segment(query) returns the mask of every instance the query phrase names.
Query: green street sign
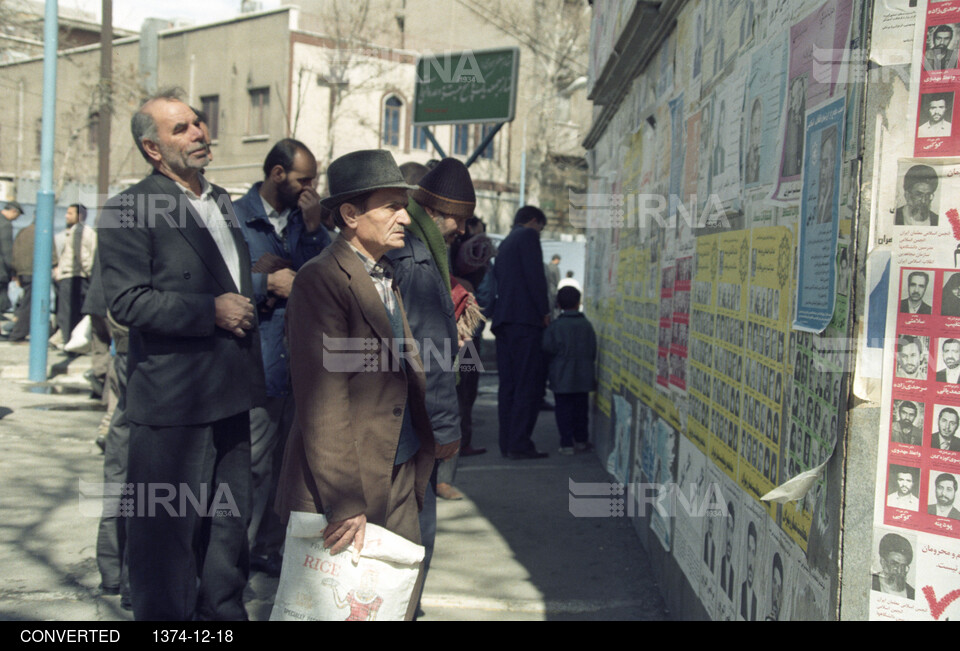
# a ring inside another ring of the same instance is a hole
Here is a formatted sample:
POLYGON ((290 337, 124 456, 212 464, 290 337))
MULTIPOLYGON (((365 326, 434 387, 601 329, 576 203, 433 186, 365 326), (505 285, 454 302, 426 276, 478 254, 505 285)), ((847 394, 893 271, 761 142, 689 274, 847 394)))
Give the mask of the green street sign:
POLYGON ((424 125, 495 122, 508 122, 514 120, 519 60, 519 47, 501 49, 425 55, 418 59, 413 121, 414 125, 424 125))

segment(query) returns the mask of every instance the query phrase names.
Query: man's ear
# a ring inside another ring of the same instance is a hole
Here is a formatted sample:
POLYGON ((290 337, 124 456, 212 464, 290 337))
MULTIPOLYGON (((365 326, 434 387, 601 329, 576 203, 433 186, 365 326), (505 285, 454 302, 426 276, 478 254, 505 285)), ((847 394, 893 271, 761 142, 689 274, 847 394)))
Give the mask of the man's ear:
POLYGON ((269 178, 276 186, 284 182, 286 177, 286 171, 282 165, 278 164, 271 169, 269 176, 269 178))
POLYGON ((358 220, 358 209, 353 204, 347 203, 343 203, 339 208, 341 217, 342 217, 346 227, 352 230, 356 228, 358 220))
POLYGON ((156 142, 145 137, 141 142, 149 158, 154 162, 158 163, 162 161, 162 155, 156 142))

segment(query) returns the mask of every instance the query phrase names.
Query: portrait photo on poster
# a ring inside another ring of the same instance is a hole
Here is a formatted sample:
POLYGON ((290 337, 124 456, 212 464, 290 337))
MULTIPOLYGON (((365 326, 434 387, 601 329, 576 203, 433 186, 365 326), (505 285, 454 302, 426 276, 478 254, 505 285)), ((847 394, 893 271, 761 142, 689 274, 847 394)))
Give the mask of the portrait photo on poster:
POLYGON ((927 375, 929 352, 929 337, 910 335, 901 335, 897 337, 896 358, 896 378, 926 380, 927 375))
POLYGON ((894 215, 894 226, 937 226, 939 222, 939 203, 941 179, 937 170, 930 165, 900 160, 899 166, 897 206, 894 215))
POLYGON ((942 450, 954 452, 960 452, 960 437, 958 437, 958 425, 960 425, 960 413, 956 407, 951 406, 935 405, 934 410, 933 430, 930 441, 930 448, 937 450, 942 450))
POLYGON ((927 512, 932 515, 953 520, 960 520, 960 511, 957 507, 956 500, 958 485, 958 475, 948 472, 944 472, 937 470, 932 470, 929 477, 928 492, 928 501, 927 512))
POLYGON ((891 464, 889 468, 886 503, 888 507, 897 508, 915 512, 919 512, 920 502, 919 498, 920 480, 920 468, 891 464))
POLYGON ((901 297, 899 312, 905 314, 932 315, 932 310, 933 292, 931 280, 934 272, 914 269, 902 270, 901 297))
POLYGON ((924 57, 924 69, 928 72, 954 69, 958 67, 958 44, 960 44, 960 24, 943 24, 928 26, 926 34, 924 57))
POLYGON ((953 134, 952 125, 954 118, 955 92, 931 92, 921 94, 919 104, 917 138, 923 139, 930 138, 950 138, 953 134))
POLYGON ((914 564, 917 542, 916 536, 904 532, 878 528, 874 532, 873 558, 871 565, 871 590, 911 600, 915 600, 916 569, 914 564))
POLYGON ((788 92, 786 112, 785 131, 780 177, 784 179, 800 177, 802 170, 804 143, 804 132, 806 112, 806 89, 807 79, 805 74, 791 79, 788 92))
POLYGON ((941 383, 960 384, 960 339, 948 337, 933 340, 931 345, 936 353, 937 359, 935 380, 941 383))
POLYGON ((907 400, 894 400, 891 430, 891 442, 900 444, 918 446, 922 445, 923 435, 924 413, 925 407, 924 403, 907 400))
POLYGON ((960 272, 944 272, 944 281, 941 297, 940 314, 943 316, 960 317, 960 272))

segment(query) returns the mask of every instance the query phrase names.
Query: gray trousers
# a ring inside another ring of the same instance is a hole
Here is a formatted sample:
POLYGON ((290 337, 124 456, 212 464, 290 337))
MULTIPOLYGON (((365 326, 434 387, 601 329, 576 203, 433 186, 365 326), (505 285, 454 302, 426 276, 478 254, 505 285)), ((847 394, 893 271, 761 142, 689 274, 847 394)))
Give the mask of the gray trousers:
POLYGON ((269 397, 265 406, 250 410, 251 444, 251 489, 252 499, 251 518, 248 530, 248 540, 251 553, 265 556, 280 550, 285 533, 285 527, 273 509, 279 472, 282 465, 283 450, 295 415, 294 399, 292 395, 283 397, 269 397))
MULTIPOLYGON (((110 375, 111 390, 120 398, 118 407, 114 410, 107 434, 104 455, 104 483, 126 483, 130 429, 122 404, 127 382, 126 353, 117 354, 113 359, 113 371, 110 375)), ((96 558, 103 586, 109 588, 119 587, 123 595, 129 595, 129 580, 125 549, 126 545, 125 518, 121 518, 117 509, 103 513, 99 526, 96 547, 96 558)))

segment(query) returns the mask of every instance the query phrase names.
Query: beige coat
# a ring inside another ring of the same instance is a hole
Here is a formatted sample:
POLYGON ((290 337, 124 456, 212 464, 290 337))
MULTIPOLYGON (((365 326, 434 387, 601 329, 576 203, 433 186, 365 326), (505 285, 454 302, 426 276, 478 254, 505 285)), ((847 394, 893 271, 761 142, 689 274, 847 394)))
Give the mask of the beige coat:
MULTIPOLYGON (((276 510, 286 522, 291 511, 323 512, 332 523, 364 513, 369 522, 385 527, 388 515, 388 498, 405 405, 409 394, 412 421, 422 447, 415 456, 415 494, 420 508, 434 461, 434 441, 424 401, 425 380, 419 356, 409 364, 417 370, 408 373, 384 343, 394 337, 385 309, 374 284, 354 251, 342 236, 299 270, 287 305, 286 322, 293 390, 296 404, 296 418, 287 442, 278 487, 276 510), (387 370, 365 370, 365 357, 373 354, 379 369, 386 359, 387 370), (372 339, 372 350, 363 346, 372 339)), ((404 313, 403 324, 406 338, 413 339, 404 313)), ((400 294, 394 287, 394 293, 401 308, 400 294)))
POLYGON ((97 240, 95 230, 88 225, 84 225, 81 237, 81 249, 79 257, 80 267, 75 264, 74 241, 74 232, 77 224, 64 231, 64 244, 59 256, 59 262, 55 276, 59 280, 74 277, 87 278, 91 276, 95 257, 97 240))

